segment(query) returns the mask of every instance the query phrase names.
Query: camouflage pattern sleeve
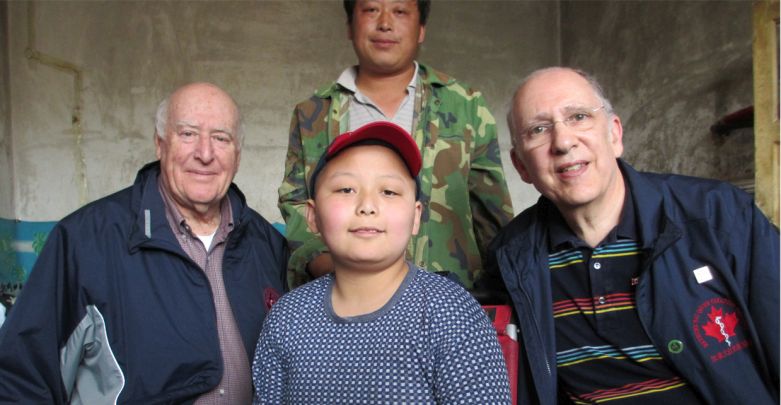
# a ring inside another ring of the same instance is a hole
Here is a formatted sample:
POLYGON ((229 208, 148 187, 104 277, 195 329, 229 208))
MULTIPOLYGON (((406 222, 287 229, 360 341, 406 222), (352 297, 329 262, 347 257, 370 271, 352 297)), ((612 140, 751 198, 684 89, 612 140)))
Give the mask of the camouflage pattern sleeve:
POLYGON ((288 147, 285 164, 285 172, 283 180, 278 190, 279 197, 278 206, 286 224, 286 235, 292 253, 288 265, 288 285, 292 288, 302 284, 310 279, 306 269, 307 263, 321 253, 327 250, 319 237, 309 231, 306 221, 306 207, 309 196, 307 184, 306 167, 307 163, 305 159, 301 133, 302 119, 305 123, 307 114, 302 111, 302 104, 295 108, 291 121, 288 147))
POLYGON ((487 108, 486 102, 479 93, 473 100, 475 107, 474 147, 468 181, 473 224, 476 240, 484 268, 488 254, 488 246, 498 231, 513 218, 513 208, 503 170, 497 136, 495 119, 487 108))
POLYGON ((500 227, 509 221, 513 212, 502 168, 496 132, 496 124, 486 105, 481 93, 445 74, 421 64, 421 87, 419 120, 414 135, 423 155, 423 167, 421 171, 421 201, 424 207, 419 233, 413 237, 408 251, 416 264, 426 270, 456 276, 463 286, 470 290, 482 274, 487 252, 487 246, 500 227))

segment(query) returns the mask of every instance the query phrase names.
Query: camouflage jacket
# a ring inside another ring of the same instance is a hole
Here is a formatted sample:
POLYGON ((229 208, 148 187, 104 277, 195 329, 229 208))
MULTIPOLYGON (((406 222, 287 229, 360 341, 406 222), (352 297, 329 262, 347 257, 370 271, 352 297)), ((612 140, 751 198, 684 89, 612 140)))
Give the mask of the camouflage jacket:
MULTIPOLYGON (((456 275, 466 288, 471 289, 475 279, 481 275, 487 245, 502 226, 512 218, 513 212, 500 158, 495 122, 481 94, 444 74, 419 63, 419 77, 415 97, 413 135, 422 152, 423 166, 419 175, 423 210, 419 234, 411 238, 407 252, 407 257, 420 267, 433 272, 446 271, 456 275)), ((323 152, 333 139, 348 128, 349 92, 338 84, 333 83, 315 92, 312 97, 296 106, 292 116, 284 179, 279 189, 278 205, 285 220, 287 237, 293 253, 288 266, 291 288, 307 281, 306 264, 327 249, 319 238, 308 230, 305 218, 309 179, 323 152)))

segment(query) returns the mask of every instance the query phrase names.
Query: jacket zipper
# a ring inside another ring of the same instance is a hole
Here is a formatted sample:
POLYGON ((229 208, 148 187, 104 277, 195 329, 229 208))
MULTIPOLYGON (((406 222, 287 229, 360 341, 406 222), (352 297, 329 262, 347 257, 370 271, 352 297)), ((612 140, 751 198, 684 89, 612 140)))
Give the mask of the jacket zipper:
MULTIPOLYGON (((539 328, 539 324, 533 311, 531 311, 531 315, 533 322, 535 326, 535 331, 538 338, 540 342, 543 342, 539 328)), ((528 308, 532 308, 531 300, 528 294, 521 284, 519 279, 519 285, 520 289, 524 296, 526 300, 528 308)), ((552 376, 550 365, 548 358, 547 348, 544 347, 544 356, 546 368, 549 377, 552 376)))

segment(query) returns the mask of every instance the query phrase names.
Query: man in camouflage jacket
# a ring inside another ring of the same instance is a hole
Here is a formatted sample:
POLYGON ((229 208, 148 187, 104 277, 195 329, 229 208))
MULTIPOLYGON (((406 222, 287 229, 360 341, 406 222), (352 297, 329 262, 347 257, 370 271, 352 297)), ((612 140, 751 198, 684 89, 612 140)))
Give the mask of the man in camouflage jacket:
MULTIPOLYGON (((500 228, 511 219, 513 211, 502 168, 494 118, 489 111, 481 94, 447 75, 415 62, 413 53, 409 61, 410 66, 417 66, 417 80, 414 90, 412 135, 421 150, 424 165, 419 175, 423 211, 419 233, 411 239, 408 249, 409 259, 419 266, 433 272, 445 272, 456 277, 467 289, 472 289, 474 281, 481 276, 486 247, 500 228)), ((296 106, 292 118, 284 179, 279 189, 279 207, 287 225, 287 237, 293 252, 289 264, 289 282, 292 287, 308 280, 307 265, 319 255, 328 252, 320 238, 309 231, 305 219, 306 202, 310 197, 308 187, 310 177, 322 154, 336 136, 349 130, 349 110, 353 92, 335 81, 316 92, 313 96, 296 106)), ((345 1, 351 38, 356 44, 359 29, 352 26, 359 23, 361 16, 352 16, 352 6, 359 15, 363 3, 359 0, 358 5, 345 1)), ((358 75, 371 68, 363 63, 366 56, 355 46, 359 58, 358 75)), ((384 26, 376 29, 385 32, 401 31, 397 25, 383 21, 384 26)), ((424 30, 425 16, 419 0, 420 23, 424 30)), ((387 7, 399 7, 398 3, 392 3, 387 7)))

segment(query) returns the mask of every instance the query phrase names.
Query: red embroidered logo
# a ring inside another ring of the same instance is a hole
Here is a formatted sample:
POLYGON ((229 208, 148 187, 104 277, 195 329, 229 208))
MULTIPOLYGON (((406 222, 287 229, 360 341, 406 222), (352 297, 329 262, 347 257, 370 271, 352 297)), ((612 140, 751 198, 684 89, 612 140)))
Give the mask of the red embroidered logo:
POLYGON ((264 291, 264 302, 266 311, 269 311, 273 305, 279 300, 280 294, 274 289, 268 286, 264 291))
POLYGON ((727 342, 725 343, 729 346, 733 345, 729 338, 736 336, 734 331, 738 321, 737 317, 734 312, 731 312, 724 314, 722 309, 717 309, 711 305, 711 310, 708 316, 709 322, 701 326, 706 335, 716 339, 720 343, 727 342))
POLYGON ((692 327, 697 341, 709 354, 711 361, 715 363, 749 347, 749 342, 740 335, 741 315, 733 302, 725 298, 713 298, 701 304, 697 309, 692 320, 692 327))

